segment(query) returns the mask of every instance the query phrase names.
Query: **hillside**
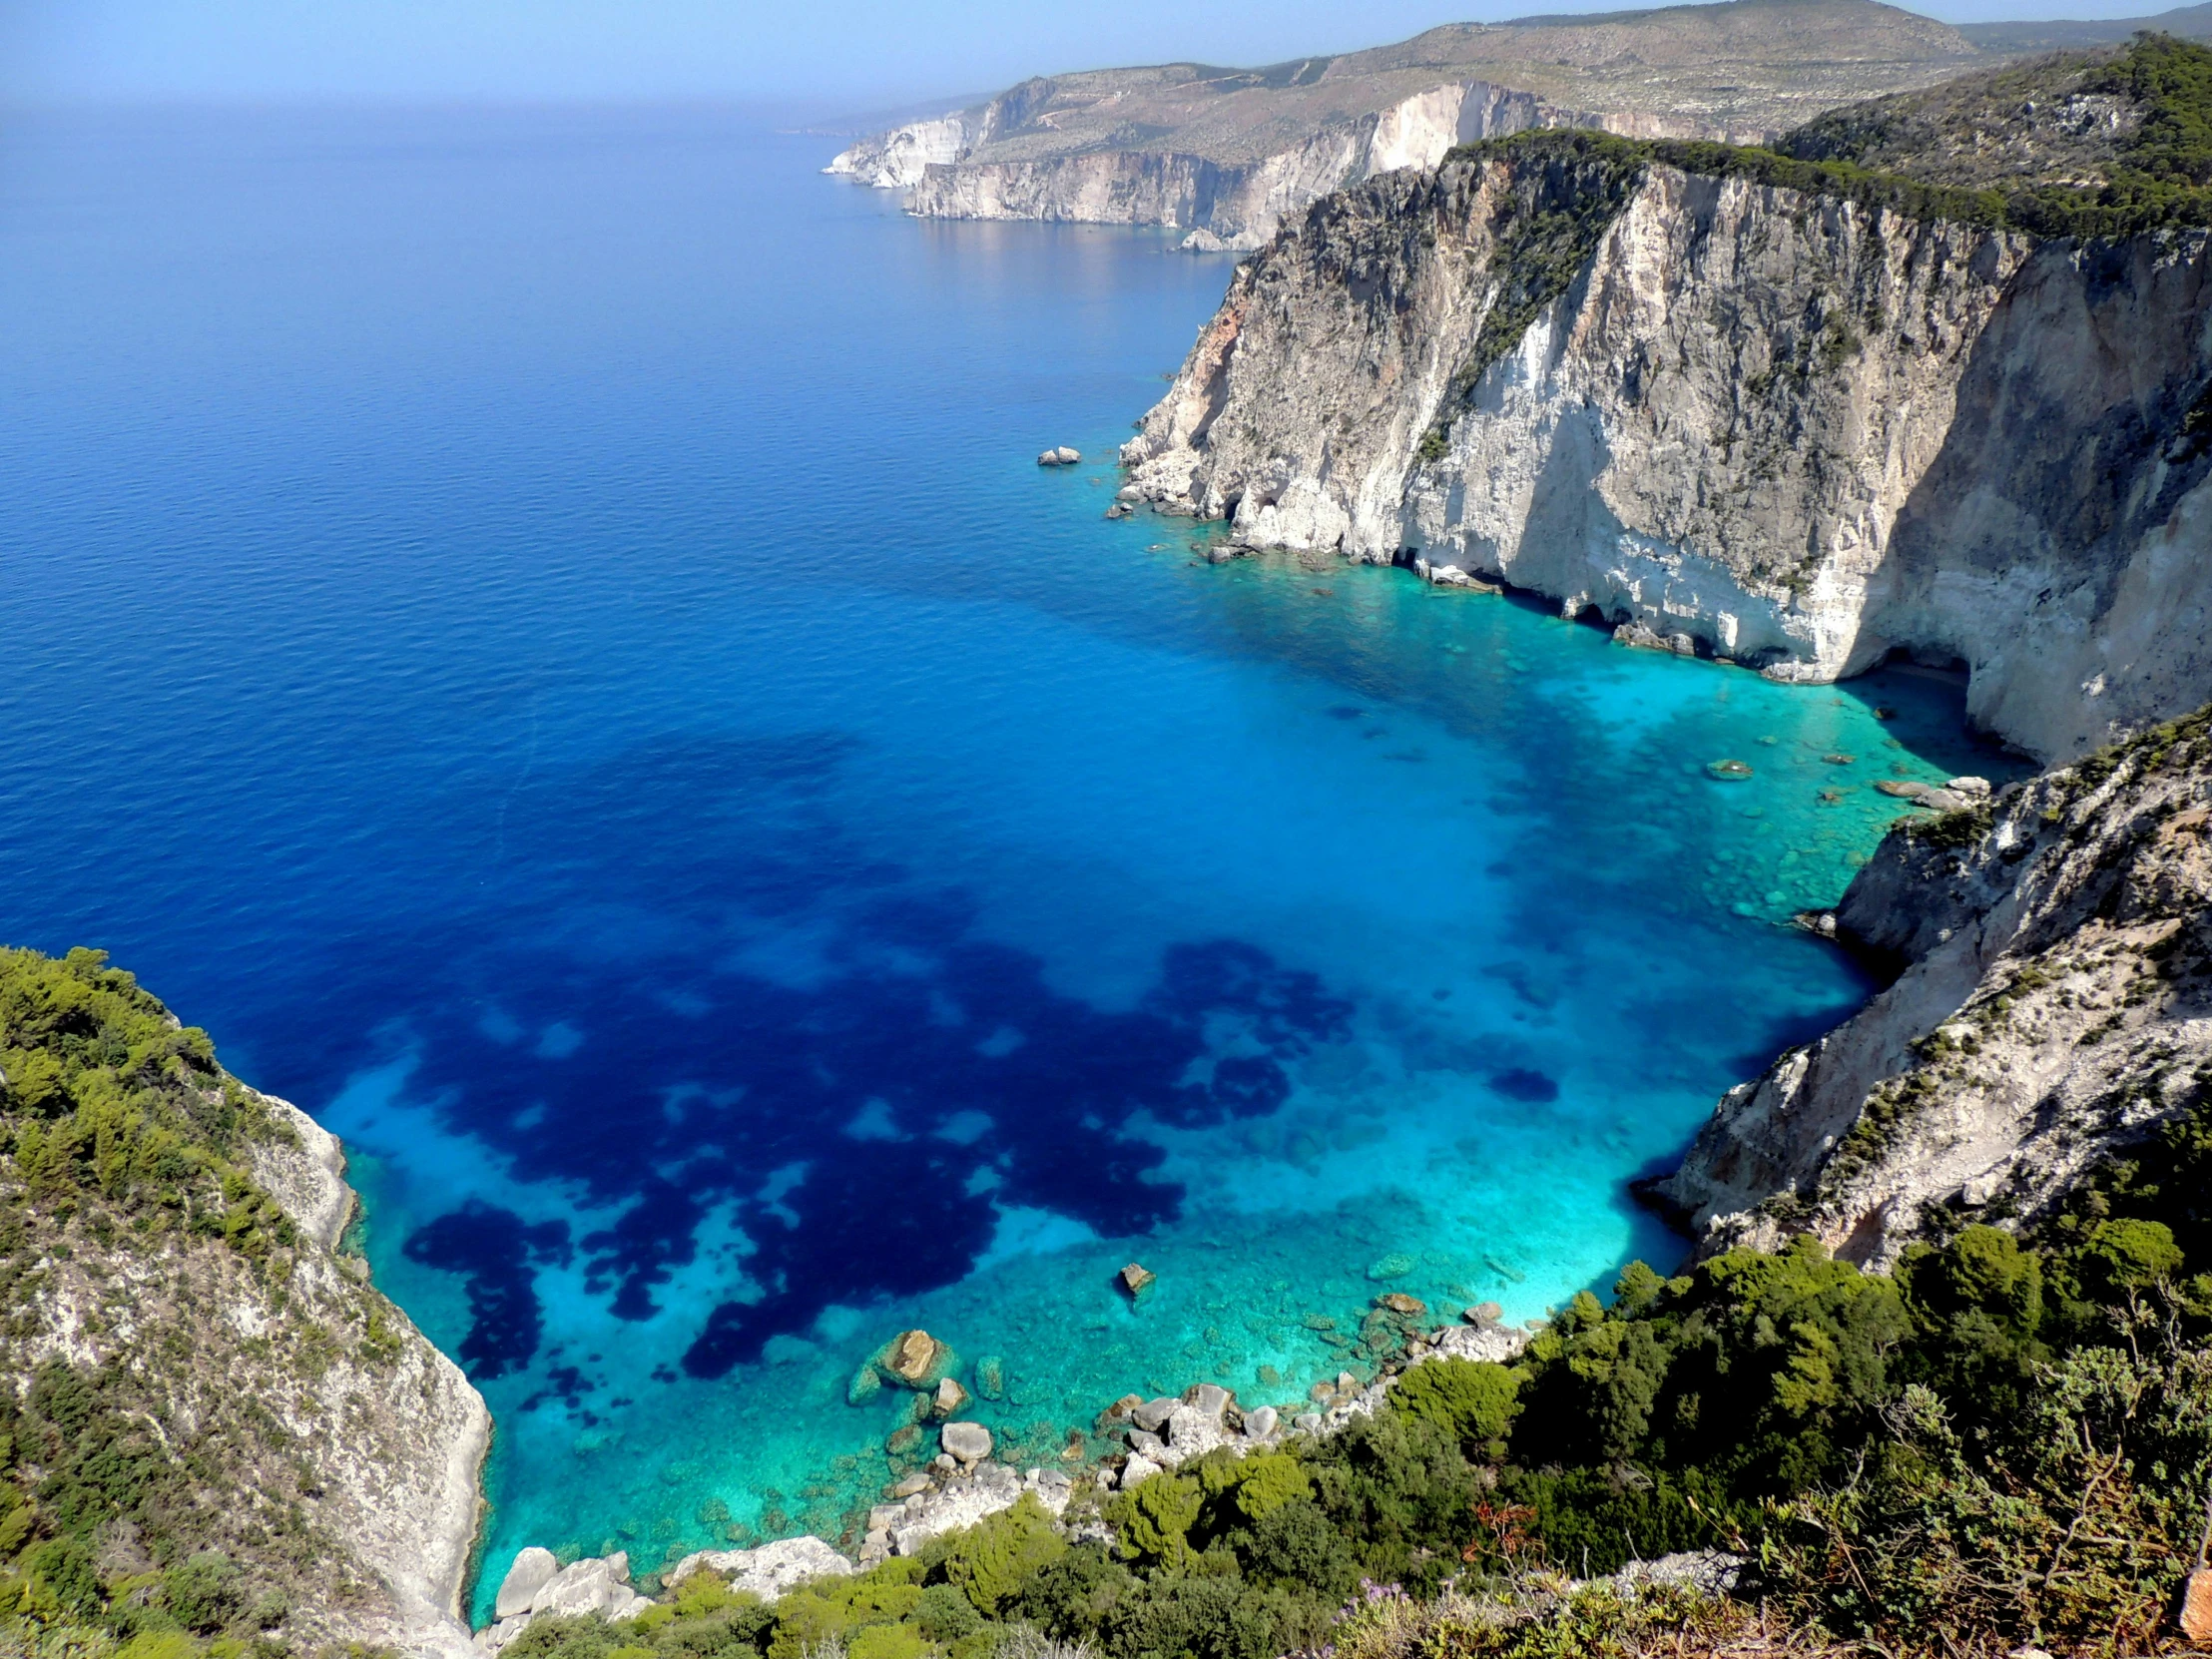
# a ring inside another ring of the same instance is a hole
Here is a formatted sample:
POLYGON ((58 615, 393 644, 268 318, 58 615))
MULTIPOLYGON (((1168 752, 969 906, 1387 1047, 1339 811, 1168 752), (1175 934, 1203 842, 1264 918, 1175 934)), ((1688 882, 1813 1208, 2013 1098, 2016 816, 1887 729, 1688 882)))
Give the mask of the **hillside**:
POLYGON ((900 127, 848 147, 828 169, 879 187, 910 189, 909 208, 922 217, 1057 219, 1164 225, 1200 234, 1200 245, 1257 246, 1285 217, 1342 184, 1400 167, 1433 165, 1453 144, 1541 126, 1590 127, 1623 134, 1763 141, 1829 107, 1928 84, 1980 60, 1976 48, 1952 28, 1875 0, 1728 0, 1652 10, 1445 26, 1396 45, 1240 71, 1185 63, 1034 78, 984 104, 900 127))
POLYGON ((2141 17, 2095 20, 2059 20, 1962 24, 1958 32, 1984 53, 2012 56, 2122 44, 2141 31, 2160 32, 2196 41, 2212 41, 2212 4, 2199 4, 2141 17))
POLYGON ((347 1642, 420 1654, 467 1652, 466 1629, 454 1618, 477 1512, 476 1471, 489 1443, 489 1417, 473 1388, 366 1280, 365 1264, 336 1247, 353 1208, 334 1141, 294 1108, 247 1089, 218 1065, 212 1044, 92 950, 59 959, 0 950, 0 1644, 12 1617, 46 1629, 44 1652, 103 1653, 102 1642, 136 1638, 165 1659, 186 1659, 203 1639, 275 1655, 347 1642))

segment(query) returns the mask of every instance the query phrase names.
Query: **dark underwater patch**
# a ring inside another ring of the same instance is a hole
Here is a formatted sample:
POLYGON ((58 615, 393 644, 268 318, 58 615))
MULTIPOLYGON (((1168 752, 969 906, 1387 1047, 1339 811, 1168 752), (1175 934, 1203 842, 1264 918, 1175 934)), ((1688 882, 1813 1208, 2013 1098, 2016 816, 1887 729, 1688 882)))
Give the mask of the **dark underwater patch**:
POLYGON ((414 1231, 402 1247, 408 1259, 462 1276, 471 1313, 471 1326, 456 1356, 472 1377, 495 1378, 527 1366, 537 1351, 542 1330, 542 1309, 532 1284, 533 1269, 540 1264, 564 1262, 569 1257, 567 1225, 557 1220, 529 1227, 515 1213, 474 1200, 414 1231))
MULTIPOLYGON (((1038 956, 975 936, 972 902, 853 852, 817 797, 853 750, 834 733, 788 739, 673 739, 518 790, 504 812, 506 850, 535 919, 563 909, 613 920, 501 927, 478 916, 467 933, 391 944, 389 1005, 414 1007, 401 1036, 417 1060, 409 1093, 433 1103, 448 1127, 490 1146, 517 1180, 577 1190, 604 1220, 559 1241, 585 1267, 585 1288, 622 1320, 653 1318, 672 1272, 696 1260, 702 1223, 726 1213, 754 1247, 726 1270, 731 1293, 704 1318, 683 1368, 707 1378, 758 1358, 772 1337, 808 1330, 824 1306, 911 1296, 960 1280, 991 1243, 999 1204, 1051 1209, 1110 1237, 1143 1234, 1180 1213, 1182 1188, 1159 1178, 1162 1150, 1124 1133, 1138 1117, 1192 1129, 1274 1111, 1291 1093, 1290 1063, 1350 1031, 1351 1004, 1242 940, 1191 941, 1164 952, 1157 981, 1132 1010, 1106 1011, 1051 989, 1038 956), (855 1120, 924 1127, 959 1116, 963 1135, 852 1136, 855 1120), (540 1041, 557 1024, 574 1040, 540 1041)), ((422 1227, 404 1246, 411 1259, 465 1275, 473 1324, 458 1349, 472 1375, 490 1379, 530 1365, 543 1325, 530 1277, 547 1243, 506 1212, 474 1203, 422 1227)))
POLYGON ((1488 1088, 1506 1098, 1525 1103, 1541 1103, 1556 1100, 1560 1091, 1556 1081, 1541 1071, 1516 1067, 1493 1073, 1488 1080, 1488 1088))

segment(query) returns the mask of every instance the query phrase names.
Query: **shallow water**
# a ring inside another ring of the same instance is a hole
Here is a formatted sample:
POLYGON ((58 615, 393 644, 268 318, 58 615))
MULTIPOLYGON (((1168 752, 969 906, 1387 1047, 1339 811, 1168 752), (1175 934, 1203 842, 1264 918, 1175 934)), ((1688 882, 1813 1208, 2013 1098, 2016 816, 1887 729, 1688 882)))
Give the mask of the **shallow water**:
POLYGON ((802 1526, 831 1531, 888 1476, 904 1395, 846 1396, 862 1360, 900 1327, 921 1323, 1001 1386, 972 1413, 1041 1458, 1115 1395, 1211 1379, 1286 1404, 1346 1363, 1339 1346, 1380 1289, 1528 1317, 1674 1242, 1627 1201, 1626 1180, 1677 1155, 1720 1092, 1864 998, 1865 980, 1786 916, 1834 899, 1898 808, 1872 782, 2003 769, 1962 737, 1950 687, 1903 673, 1817 690, 1637 651, 1513 601, 1426 589, 1405 573, 1272 559, 1208 565, 1176 521, 1103 522, 1110 468, 1037 469, 1046 442, 1106 455, 1212 308, 1230 268, 1137 232, 907 223, 885 198, 814 175, 829 146, 699 113, 111 117, 18 123, 0 155, 0 598, 14 627, 0 666, 0 917, 14 942, 103 945, 220 1042, 227 1062, 346 1136, 378 1281, 473 1374, 500 1418, 480 1608, 517 1546, 667 1551, 802 1526), (1133 1258, 1161 1277, 1136 1307, 1110 1281, 1133 1258))

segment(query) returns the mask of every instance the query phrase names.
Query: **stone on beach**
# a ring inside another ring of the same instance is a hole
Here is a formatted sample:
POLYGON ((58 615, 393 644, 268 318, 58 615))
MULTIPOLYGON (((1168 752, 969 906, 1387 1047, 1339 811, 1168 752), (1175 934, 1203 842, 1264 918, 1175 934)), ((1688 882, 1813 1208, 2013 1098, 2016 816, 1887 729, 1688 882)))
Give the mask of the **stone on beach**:
POLYGON ((1180 1401, 1168 1396, 1160 1396, 1132 1408, 1129 1414, 1136 1427, 1151 1432, 1157 1432, 1163 1428, 1180 1401))

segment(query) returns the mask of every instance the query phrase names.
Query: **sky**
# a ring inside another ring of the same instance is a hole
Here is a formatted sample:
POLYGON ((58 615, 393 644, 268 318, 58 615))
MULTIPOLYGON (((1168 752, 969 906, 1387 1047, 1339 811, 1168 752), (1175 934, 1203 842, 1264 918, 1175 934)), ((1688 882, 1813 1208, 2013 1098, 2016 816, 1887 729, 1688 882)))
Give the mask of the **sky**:
MULTIPOLYGON (((10 102, 520 100, 700 98, 763 104, 826 118, 998 89, 1033 73, 1181 59, 1244 65, 1385 43, 1439 23, 1617 6, 1624 0, 1112 0, 1112 4, 1062 5, 1026 0, 0 0, 0 98, 10 102)), ((2007 17, 2124 17, 2161 9, 2172 0, 1925 0, 1918 8, 1955 22, 2007 17)))

